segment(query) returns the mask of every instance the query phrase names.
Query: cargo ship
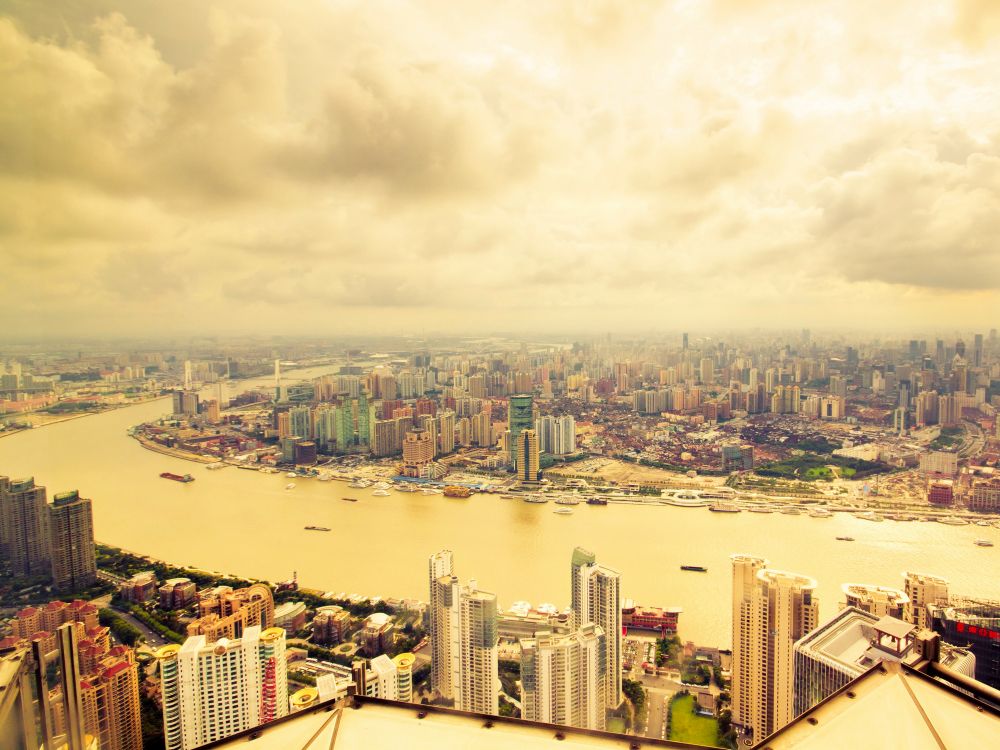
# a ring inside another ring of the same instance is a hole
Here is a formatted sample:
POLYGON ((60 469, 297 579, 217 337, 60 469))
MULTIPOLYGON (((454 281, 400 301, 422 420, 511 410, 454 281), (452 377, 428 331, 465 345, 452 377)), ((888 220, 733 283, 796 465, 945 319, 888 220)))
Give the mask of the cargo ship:
POLYGON ((318 531, 327 532, 331 531, 332 528, 319 526, 310 525, 304 527, 305 530, 318 531))
POLYGON ((469 488, 461 486, 446 486, 443 490, 444 497, 467 498, 473 494, 469 488))
POLYGON ((689 565, 681 565, 680 568, 681 570, 695 572, 707 572, 707 568, 703 566, 689 565))
POLYGON ((164 472, 159 475, 162 479, 163 478, 186 483, 194 481, 194 477, 189 474, 181 475, 175 474, 168 472, 164 472))
POLYGON ((342 500, 350 502, 358 502, 357 498, 347 497, 342 497, 342 500))

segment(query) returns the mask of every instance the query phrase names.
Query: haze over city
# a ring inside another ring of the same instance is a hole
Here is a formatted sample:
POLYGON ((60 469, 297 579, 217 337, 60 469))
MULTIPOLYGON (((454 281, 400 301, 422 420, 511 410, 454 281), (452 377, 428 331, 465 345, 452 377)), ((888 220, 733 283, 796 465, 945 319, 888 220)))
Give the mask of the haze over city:
POLYGON ((0 750, 242 750, 350 750, 542 747, 788 750, 994 748, 1000 735, 1000 98, 1000 0, 171 0, 0 0, 0 750))
POLYGON ((993 247, 1000 225, 1000 103, 994 85, 1000 62, 1000 6, 986 1, 787 4, 778 2, 478 3, 319 2, 116 3, 4 1, 1 26, 0 225, 6 280, 0 315, 25 336, 233 333, 565 331, 654 329, 665 320, 684 328, 798 325, 896 329, 986 326, 988 311, 1000 307, 1000 256, 993 247))

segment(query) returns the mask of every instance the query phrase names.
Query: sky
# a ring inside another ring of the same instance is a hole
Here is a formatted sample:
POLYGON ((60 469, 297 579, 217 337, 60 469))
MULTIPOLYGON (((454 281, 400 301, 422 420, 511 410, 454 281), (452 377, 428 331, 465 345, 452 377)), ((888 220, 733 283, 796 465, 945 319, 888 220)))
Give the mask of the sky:
POLYGON ((461 0, 215 0, 211 1, 0 0, 0 330, 20 336, 132 336, 201 333, 324 334, 640 331, 750 327, 911 329, 995 327, 1000 303, 1000 6, 995 0, 673 0, 461 0))

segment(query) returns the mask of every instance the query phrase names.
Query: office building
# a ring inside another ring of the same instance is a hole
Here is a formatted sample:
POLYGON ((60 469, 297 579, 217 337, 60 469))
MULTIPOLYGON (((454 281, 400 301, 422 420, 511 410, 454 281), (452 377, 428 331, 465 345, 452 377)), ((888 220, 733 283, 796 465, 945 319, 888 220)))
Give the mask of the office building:
POLYGON ((451 552, 443 551, 430 557, 430 602, 432 665, 432 687, 442 698, 453 701, 456 709, 497 715, 499 708, 497 649, 498 639, 496 595, 478 589, 474 580, 463 586, 451 572, 451 552), (442 570, 446 572, 435 579, 432 575, 442 570))
POLYGON ((287 679, 284 630, 277 628, 262 630, 257 626, 250 626, 239 639, 221 639, 212 643, 203 635, 189 637, 182 646, 172 645, 161 648, 157 653, 161 682, 165 744, 168 750, 189 750, 283 716, 288 713, 287 679))
POLYGON ((94 535, 91 500, 80 498, 77 490, 56 495, 47 507, 50 555, 53 584, 56 589, 67 591, 81 591, 93 585, 97 579, 94 535))
POLYGON ((512 440, 516 440, 521 431, 534 428, 534 419, 533 396, 523 394, 510 396, 508 404, 508 430, 510 431, 512 440))
POLYGON ((930 451, 925 453, 921 454, 919 461, 919 470, 925 474, 937 474, 949 476, 954 476, 958 471, 958 453, 947 451, 930 451))
POLYGON ((994 476, 989 478, 973 479, 966 496, 966 504, 970 511, 995 513, 1000 511, 1000 476, 994 476))
POLYGON ((948 604, 949 598, 949 585, 947 581, 938 577, 918 573, 904 572, 904 593, 908 600, 904 607, 903 619, 921 629, 931 629, 933 622, 930 616, 928 608, 932 605, 940 606, 948 604))
POLYGON ((45 487, 35 485, 33 478, 13 480, 5 476, 0 476, 0 560, 7 564, 12 575, 16 577, 46 576, 50 574, 47 524, 48 516, 45 487))
POLYGON ((794 643, 817 625, 818 600, 814 594, 816 583, 812 579, 792 573, 769 569, 766 560, 748 555, 733 555, 733 626, 732 713, 734 723, 749 730, 757 741, 779 729, 794 718, 793 695, 794 643))
POLYGON ((1000 602, 982 599, 957 598, 944 605, 929 604, 928 613, 933 629, 948 643, 968 648, 975 657, 975 679, 996 689, 1000 689, 1000 602))
POLYGON ((403 460, 403 472, 405 476, 416 477, 422 477, 425 469, 434 459, 434 448, 433 435, 425 429, 416 428, 407 432, 402 446, 403 460))
POLYGON ((512 437, 513 442, 512 453, 514 457, 514 463, 518 479, 525 482, 536 482, 540 477, 540 459, 537 433, 532 429, 522 429, 516 437, 512 437))
POLYGON ((590 729, 605 729, 605 662, 604 633, 600 627, 590 623, 572 633, 557 635, 543 629, 532 638, 521 640, 521 689, 522 719, 590 729))
MULTIPOLYGON (((879 663, 890 662, 917 663, 924 658, 920 640, 935 637, 930 631, 919 631, 911 624, 890 616, 880 617, 848 606, 796 642, 794 649, 794 715, 799 716, 879 663)), ((938 663, 971 678, 975 668, 975 658, 970 651, 939 643, 938 663)))
POLYGON ((577 631, 589 623, 598 626, 604 634, 604 705, 609 709, 616 709, 622 703, 622 615, 621 574, 616 570, 597 563, 594 553, 577 546, 574 550, 571 560, 571 594, 572 628, 577 631))
POLYGON ((852 607, 877 617, 889 616, 898 619, 903 619, 905 610, 909 604, 909 597, 903 592, 897 589, 868 584, 845 583, 841 586, 845 597, 844 607, 852 607))

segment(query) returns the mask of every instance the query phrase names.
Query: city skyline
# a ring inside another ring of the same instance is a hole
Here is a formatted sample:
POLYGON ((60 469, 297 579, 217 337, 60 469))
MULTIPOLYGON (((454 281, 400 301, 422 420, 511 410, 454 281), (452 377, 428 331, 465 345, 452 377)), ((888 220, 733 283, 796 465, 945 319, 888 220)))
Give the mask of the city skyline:
POLYGON ((189 335, 209 327, 225 332, 468 332, 499 327, 532 332, 655 329, 659 317, 691 328, 788 325, 881 328, 981 325, 1000 302, 1000 265, 990 243, 996 232, 999 101, 989 93, 1000 58, 1000 10, 985 1, 957 0, 913 8, 909 3, 822 3, 804 10, 782 2, 568 3, 551 7, 482 4, 455 15, 447 3, 301 3, 291 10, 259 2, 217 2, 207 16, 198 3, 91 2, 9 3, 0 24, 0 48, 14 63, 0 78, 12 113, 0 120, 3 249, 11 281, 0 316, 19 320, 19 335, 189 335))

